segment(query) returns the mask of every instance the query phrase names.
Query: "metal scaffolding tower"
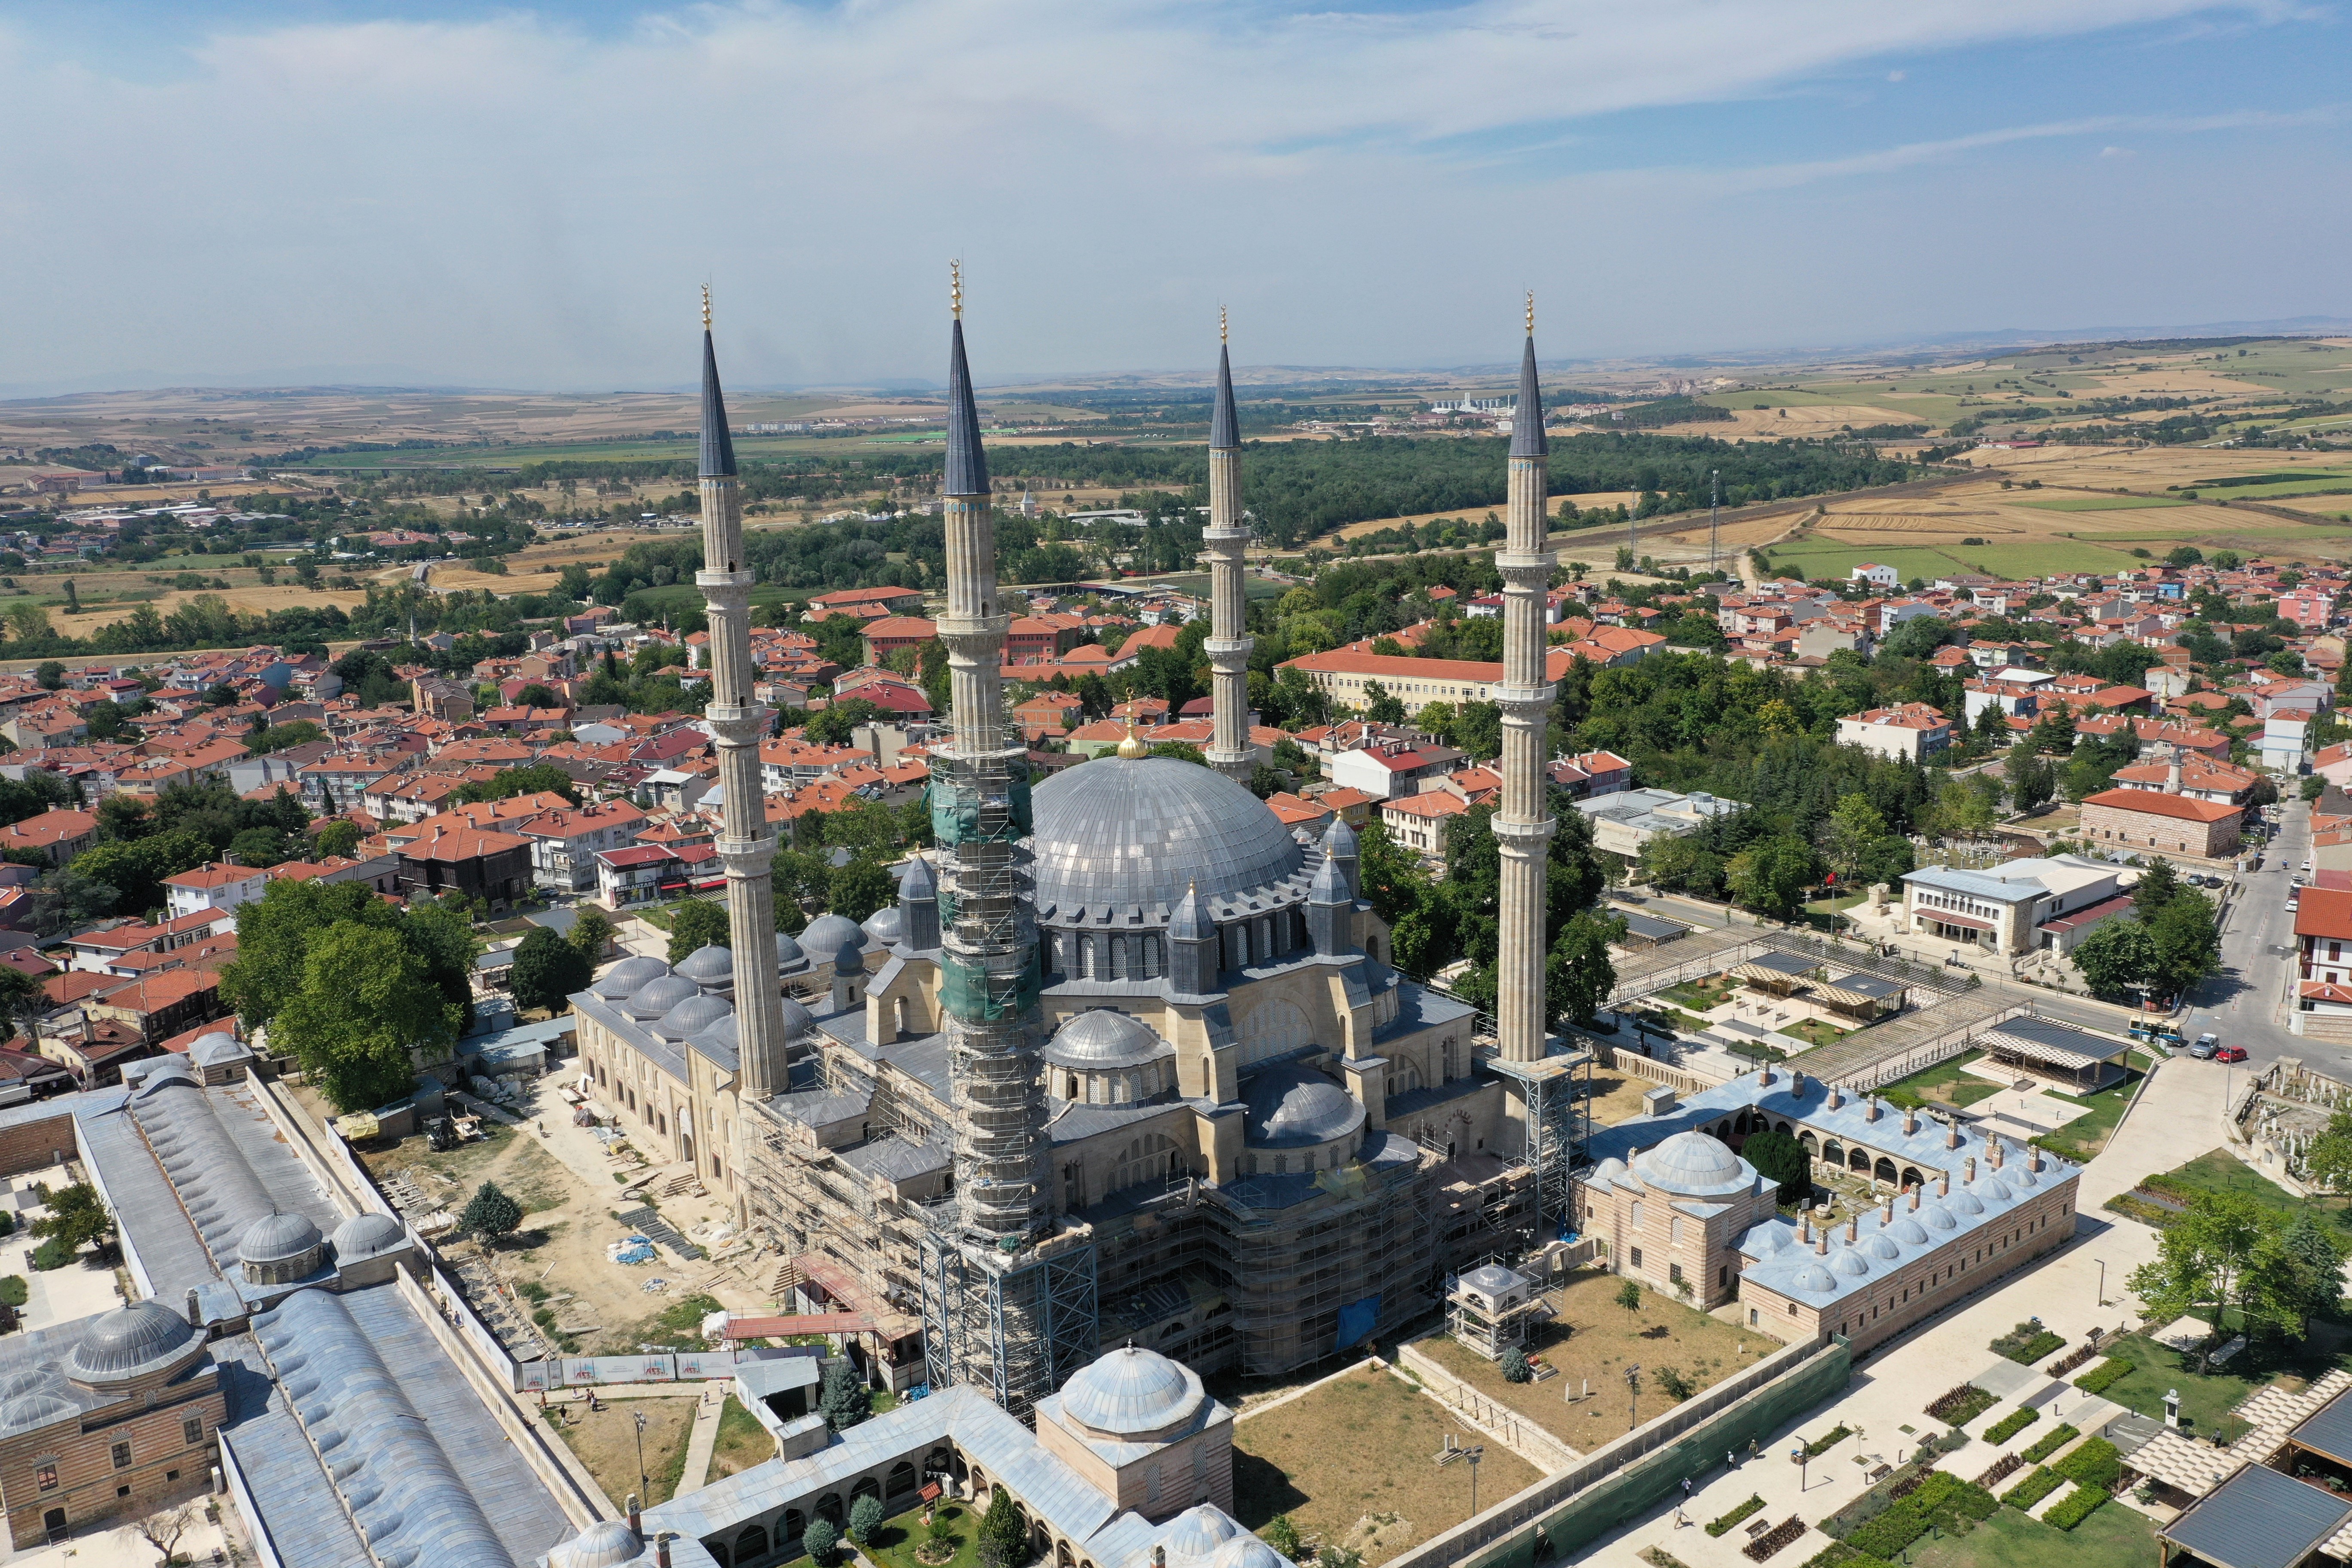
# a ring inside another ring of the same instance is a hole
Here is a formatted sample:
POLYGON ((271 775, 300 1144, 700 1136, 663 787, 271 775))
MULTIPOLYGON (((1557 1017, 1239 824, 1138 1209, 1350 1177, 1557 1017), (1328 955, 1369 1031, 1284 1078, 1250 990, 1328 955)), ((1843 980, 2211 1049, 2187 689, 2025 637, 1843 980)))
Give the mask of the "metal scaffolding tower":
POLYGON ((935 1385, 961 1383, 983 1387, 1007 1412, 1027 1421, 1037 1403, 1095 1357, 1097 1335, 1097 1298, 1095 1248, 1088 1243, 1023 1254, 990 1253, 936 1229, 925 1237, 922 1247, 924 1337, 928 1375, 935 1385))
POLYGON ((1523 1160, 1534 1176, 1538 1242, 1569 1235, 1577 1228, 1571 1192, 1573 1173, 1588 1161, 1592 1054, 1557 1047, 1549 1055, 1531 1062, 1512 1062, 1495 1056, 1485 1062, 1488 1068, 1505 1079, 1524 1105, 1526 1141, 1523 1160))

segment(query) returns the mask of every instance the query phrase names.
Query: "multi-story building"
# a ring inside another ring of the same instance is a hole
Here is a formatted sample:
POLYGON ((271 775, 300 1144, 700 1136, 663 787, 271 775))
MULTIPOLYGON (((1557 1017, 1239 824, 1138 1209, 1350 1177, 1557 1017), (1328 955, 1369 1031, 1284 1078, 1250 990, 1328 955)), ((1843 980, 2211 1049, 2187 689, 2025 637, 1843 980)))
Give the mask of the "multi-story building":
POLYGON ((211 864, 163 879, 169 916, 175 919, 208 910, 233 910, 247 901, 261 897, 268 881, 267 870, 219 862, 211 864))
POLYGON ((1941 710, 1927 703, 1912 702, 1871 710, 1838 720, 1838 743, 1856 745, 1883 756, 1923 763, 1948 750, 1952 738, 1952 722, 1941 710))

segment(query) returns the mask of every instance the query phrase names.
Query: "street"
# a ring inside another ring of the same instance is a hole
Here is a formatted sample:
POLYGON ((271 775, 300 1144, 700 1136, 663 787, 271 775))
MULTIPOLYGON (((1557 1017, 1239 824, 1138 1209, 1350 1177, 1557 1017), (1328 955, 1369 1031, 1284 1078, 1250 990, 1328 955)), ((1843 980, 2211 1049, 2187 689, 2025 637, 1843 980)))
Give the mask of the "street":
POLYGON ((2295 1036, 2284 1024, 2284 994, 2295 954, 2294 917, 2285 907, 2293 874, 2309 851, 2308 805, 2296 800, 2283 806, 2278 834, 2266 850, 2262 869, 2243 875, 2222 931, 2223 973, 2197 988, 2178 1026, 2188 1040, 2210 1031, 2225 1045, 2243 1046, 2251 1055, 2245 1066, 2258 1070, 2282 1056, 2297 1056, 2318 1070, 2341 1079, 2352 1074, 2352 1047, 2295 1036))

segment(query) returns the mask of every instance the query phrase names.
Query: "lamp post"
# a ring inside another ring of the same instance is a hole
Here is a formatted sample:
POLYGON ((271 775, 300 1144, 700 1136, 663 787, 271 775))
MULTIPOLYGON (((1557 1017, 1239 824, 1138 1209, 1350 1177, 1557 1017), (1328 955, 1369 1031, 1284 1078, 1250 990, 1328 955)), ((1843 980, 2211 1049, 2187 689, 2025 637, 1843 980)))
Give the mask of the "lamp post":
POLYGON ((643 1450, 643 1434, 647 1424, 647 1416, 641 1411, 633 1411, 632 1415, 640 1471, 640 1496, 649 1496, 649 1487, 645 1468, 643 1450))
POLYGON ((1469 1468, 1470 1480, 1470 1517, 1475 1518, 1478 1512, 1477 1502, 1477 1468, 1483 1458, 1483 1445, 1470 1447, 1463 1451, 1469 1468))
POLYGON ((2105 1292, 2105 1259, 2094 1259, 2099 1266, 2099 1281, 2097 1294, 2098 1306, 2104 1307, 2108 1304, 2105 1292))
POLYGON ((1625 1374, 1629 1394, 1629 1433, 1637 1426, 1637 1407, 1641 1366, 1636 1363, 1628 1367, 1625 1374))

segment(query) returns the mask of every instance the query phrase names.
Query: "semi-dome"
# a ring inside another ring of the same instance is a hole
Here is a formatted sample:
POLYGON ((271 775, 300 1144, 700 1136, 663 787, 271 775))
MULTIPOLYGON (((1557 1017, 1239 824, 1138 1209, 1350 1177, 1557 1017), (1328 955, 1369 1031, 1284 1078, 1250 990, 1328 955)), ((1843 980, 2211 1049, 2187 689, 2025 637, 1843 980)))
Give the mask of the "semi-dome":
POLYGON ((404 1247, 407 1236, 401 1222, 385 1214, 364 1212, 348 1218, 336 1227, 330 1239, 339 1262, 347 1263, 371 1258, 404 1247))
POLYGON ((1079 1069, 1108 1069, 1139 1065, 1162 1054, 1162 1042, 1151 1029, 1135 1018, 1113 1009, 1098 1008, 1083 1012, 1065 1022, 1047 1042, 1042 1054, 1051 1065, 1079 1069))
POLYGON ((1329 1080, 1301 1068, 1272 1068, 1258 1074, 1245 1089, 1245 1143, 1254 1148, 1282 1148, 1317 1145, 1349 1136, 1361 1128, 1367 1119, 1364 1107, 1329 1080))
POLYGON ((1589 1184, 1597 1185, 1608 1183, 1625 1173, 1627 1168, 1622 1161, 1612 1156, 1602 1160, 1588 1173, 1585 1179, 1589 1184))
POLYGON ((1286 1568, 1286 1560, 1255 1534, 1238 1533, 1220 1547, 1212 1560, 1212 1568, 1286 1568))
POLYGON ((238 1242, 238 1259, 245 1264, 276 1263, 294 1259, 319 1247, 322 1238, 317 1225, 301 1214, 276 1213, 257 1218, 246 1230, 238 1242))
POLYGON ((1762 1258, 1770 1258, 1787 1249, 1793 1234, 1784 1226, 1767 1223, 1751 1226, 1739 1239, 1736 1248, 1743 1254, 1762 1258))
POLYGON ((67 1360, 68 1375, 87 1382, 121 1381, 166 1367, 177 1360, 197 1331, 182 1317, 152 1300, 142 1300, 100 1314, 67 1360))
POLYGON ((636 955, 620 960, 589 987, 593 994, 609 1001, 625 1000, 646 985, 670 973, 668 967, 662 960, 644 955, 636 955))
POLYGON ((807 1008, 793 996, 781 997, 781 1008, 783 1037, 788 1041, 804 1037, 814 1028, 814 1017, 807 1008))
POLYGON ((886 946, 895 945, 905 939, 905 913, 900 908, 894 904, 879 909, 861 924, 864 931, 877 942, 886 946))
POLYGON ((14 1432, 29 1431, 78 1413, 80 1406, 54 1392, 27 1393, 0 1405, 0 1430, 14 1432))
POLYGON ((780 931, 776 933, 774 944, 779 973, 791 973, 807 966, 808 961, 804 951, 795 936, 789 932, 780 931))
POLYGON ((716 944, 708 944, 690 954, 676 967, 675 974, 706 989, 731 990, 733 980, 733 960, 730 949, 716 944))
POLYGON ((623 1521, 596 1521, 572 1539, 555 1546, 547 1556, 547 1568, 617 1568, 636 1562, 644 1551, 639 1536, 623 1521))
POLYGON ((1305 854, 1270 808, 1239 784, 1213 770, 1175 759, 1100 760, 1056 774, 1037 786, 1033 798, 1035 904, 1045 919, 1071 919, 1079 912, 1139 913, 1155 922, 1196 884, 1203 904, 1221 904, 1295 879, 1305 866, 1305 854))
POLYGON ((675 974, 667 974, 645 985, 631 995, 625 1005, 630 1016, 641 1021, 649 1021, 659 1017, 681 1002, 698 994, 698 989, 692 981, 675 974))
POLYGON ((827 912, 812 921, 799 937, 799 945, 812 964, 832 964, 838 971, 862 966, 865 935, 858 926, 842 915, 827 912))
POLYGON ((1753 1172, 1727 1146, 1709 1133, 1693 1131, 1675 1134, 1636 1158, 1635 1168, 1643 1180, 1666 1191, 1682 1194, 1712 1194, 1731 1192, 1754 1182, 1753 1172))
POLYGON ((1069 1418, 1097 1432, 1129 1437, 1163 1431, 1188 1419, 1204 1398, 1197 1373, 1150 1349, 1129 1346, 1109 1352, 1074 1374, 1062 1389, 1062 1410, 1069 1418))
POLYGON ((1212 1505, 1202 1504, 1189 1510, 1177 1517, 1160 1543, 1170 1560, 1180 1563, 1209 1561, 1223 1545, 1243 1533, 1237 1522, 1212 1505))
POLYGON ((731 1004, 719 997, 705 994, 698 994, 683 1001, 665 1014, 653 1026, 654 1032, 662 1038, 674 1041, 685 1040, 732 1012, 731 1004))

